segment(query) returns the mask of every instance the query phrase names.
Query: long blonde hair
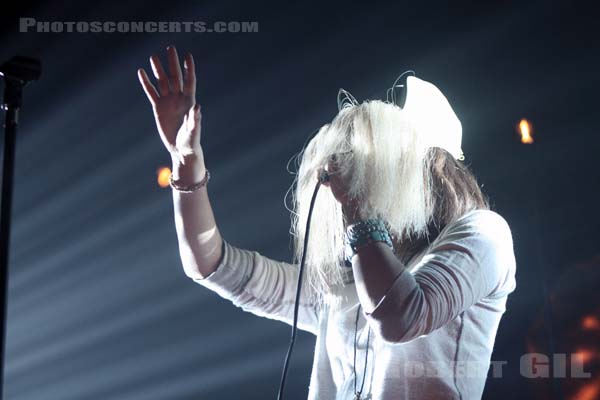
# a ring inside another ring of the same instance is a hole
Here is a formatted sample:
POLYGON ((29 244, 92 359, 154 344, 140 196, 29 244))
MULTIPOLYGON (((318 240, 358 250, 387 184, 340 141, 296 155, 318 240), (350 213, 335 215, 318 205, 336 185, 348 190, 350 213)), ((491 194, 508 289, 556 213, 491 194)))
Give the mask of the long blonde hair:
MULTIPOLYGON (((400 256, 408 257, 422 249, 449 223, 471 209, 489 207, 474 178, 468 169, 444 150, 437 148, 427 149, 402 109, 393 104, 377 100, 372 100, 343 108, 329 124, 324 125, 298 155, 300 166, 294 183, 291 233, 293 237, 295 262, 300 263, 310 202, 314 191, 319 169, 327 164, 329 157, 336 153, 339 174, 348 184, 348 197, 358 200, 360 215, 366 218, 381 218, 389 224, 392 235, 402 244, 395 250, 400 256)), ((305 264, 305 278, 315 302, 322 303, 334 288, 344 284, 344 243, 344 224, 341 206, 328 188, 320 188, 314 205, 305 264)))

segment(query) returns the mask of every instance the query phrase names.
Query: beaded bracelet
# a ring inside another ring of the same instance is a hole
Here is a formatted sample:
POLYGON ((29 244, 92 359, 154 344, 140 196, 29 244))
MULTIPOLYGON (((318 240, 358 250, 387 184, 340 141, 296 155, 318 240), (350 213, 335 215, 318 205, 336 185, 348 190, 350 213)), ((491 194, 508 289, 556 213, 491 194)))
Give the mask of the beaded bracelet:
POLYGON ((350 261, 357 252, 360 247, 373 242, 383 242, 393 249, 393 245, 388 227, 384 221, 380 219, 371 218, 351 224, 346 228, 345 239, 346 256, 345 265, 351 267, 350 261))
POLYGON ((207 168, 204 178, 200 182, 187 186, 180 186, 176 184, 173 180, 172 173, 169 177, 169 183, 172 188, 178 191, 186 193, 191 193, 206 185, 210 179, 210 173, 207 168))

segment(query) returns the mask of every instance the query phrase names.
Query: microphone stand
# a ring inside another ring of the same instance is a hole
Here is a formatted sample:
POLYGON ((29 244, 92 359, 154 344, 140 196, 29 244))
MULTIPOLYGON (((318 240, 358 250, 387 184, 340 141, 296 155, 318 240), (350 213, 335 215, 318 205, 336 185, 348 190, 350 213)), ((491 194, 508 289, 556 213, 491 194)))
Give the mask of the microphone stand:
POLYGON ((7 297, 8 293, 8 268, 13 180, 16 138, 20 110, 22 103, 22 95, 23 87, 29 82, 38 79, 41 73, 41 63, 39 59, 20 56, 15 56, 0 66, 0 74, 4 79, 4 95, 2 105, 5 114, 4 127, 3 166, 0 217, 0 333, 2 337, 0 345, 0 400, 3 398, 4 376, 4 367, 6 332, 7 297))

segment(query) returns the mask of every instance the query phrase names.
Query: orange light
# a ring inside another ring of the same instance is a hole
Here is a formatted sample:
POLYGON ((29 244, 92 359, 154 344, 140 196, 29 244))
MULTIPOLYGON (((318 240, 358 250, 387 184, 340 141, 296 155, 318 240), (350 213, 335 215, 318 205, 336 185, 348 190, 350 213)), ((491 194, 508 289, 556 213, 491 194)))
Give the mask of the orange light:
POLYGON ((532 135, 532 126, 530 122, 526 119, 521 119, 519 123, 519 132, 521 136, 521 142, 524 144, 532 144, 534 141, 532 135))
POLYGON ((597 355, 593 350, 586 348, 579 348, 581 349, 577 349, 573 356, 576 357, 581 364, 586 364, 597 357, 597 355))
POLYGON ((584 385, 578 390, 574 396, 570 397, 571 400, 593 400, 597 399, 598 394, 600 394, 600 381, 593 381, 595 382, 588 383, 584 385))
POLYGON ((158 185, 162 188, 165 188, 169 186, 169 179, 171 175, 171 171, 170 168, 166 167, 162 167, 157 170, 157 181, 158 185))
POLYGON ((587 315, 582 319, 581 323, 584 330, 600 330, 600 321, 598 317, 594 315, 587 315))

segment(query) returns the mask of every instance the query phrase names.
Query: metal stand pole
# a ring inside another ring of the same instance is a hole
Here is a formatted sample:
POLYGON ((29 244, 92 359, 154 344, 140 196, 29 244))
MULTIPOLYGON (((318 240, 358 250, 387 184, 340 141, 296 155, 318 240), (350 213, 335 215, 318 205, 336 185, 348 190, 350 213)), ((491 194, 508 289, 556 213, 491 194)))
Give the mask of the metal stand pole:
POLYGON ((8 269, 10 238, 11 211, 16 138, 19 112, 22 102, 22 89, 30 81, 38 79, 41 73, 41 65, 39 60, 26 57, 17 56, 0 66, 0 74, 4 77, 5 87, 2 108, 5 112, 4 129, 4 142, 2 184, 0 216, 0 333, 2 337, 0 348, 0 400, 3 398, 6 327, 7 297, 8 287, 8 269))

